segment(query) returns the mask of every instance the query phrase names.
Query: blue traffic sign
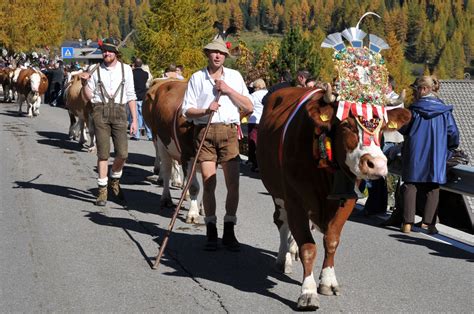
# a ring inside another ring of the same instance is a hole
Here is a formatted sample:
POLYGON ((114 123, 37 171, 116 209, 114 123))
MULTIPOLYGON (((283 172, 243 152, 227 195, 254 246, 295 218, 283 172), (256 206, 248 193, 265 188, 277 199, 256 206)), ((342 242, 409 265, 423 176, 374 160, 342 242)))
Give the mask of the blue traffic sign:
POLYGON ((62 57, 63 59, 72 58, 74 57, 74 48, 72 47, 61 47, 61 51, 62 57))

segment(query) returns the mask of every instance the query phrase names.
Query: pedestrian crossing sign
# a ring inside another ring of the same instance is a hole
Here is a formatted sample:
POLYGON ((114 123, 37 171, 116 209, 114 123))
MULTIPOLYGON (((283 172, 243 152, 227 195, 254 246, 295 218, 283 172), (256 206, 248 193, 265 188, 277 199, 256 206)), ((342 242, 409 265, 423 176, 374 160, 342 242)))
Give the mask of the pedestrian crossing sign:
POLYGON ((62 57, 63 59, 72 58, 74 57, 74 48, 72 47, 61 47, 61 51, 62 57))

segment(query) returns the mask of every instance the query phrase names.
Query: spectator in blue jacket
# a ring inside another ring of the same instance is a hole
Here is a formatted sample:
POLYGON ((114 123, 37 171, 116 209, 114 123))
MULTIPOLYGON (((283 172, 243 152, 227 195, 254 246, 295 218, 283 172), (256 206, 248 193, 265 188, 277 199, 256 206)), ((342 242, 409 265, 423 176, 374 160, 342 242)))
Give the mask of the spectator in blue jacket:
POLYGON ((449 155, 449 151, 459 147, 459 133, 452 113, 453 107, 444 103, 437 95, 440 85, 438 80, 433 76, 423 76, 416 79, 412 86, 415 94, 415 101, 410 107, 412 119, 408 125, 399 131, 406 137, 403 148, 403 165, 402 176, 406 186, 403 199, 404 208, 402 232, 409 233, 414 222, 416 207, 416 193, 424 193, 426 197, 422 223, 422 227, 426 227, 431 235, 437 232, 436 225, 436 215, 439 198, 439 185, 446 183, 446 165, 449 155))

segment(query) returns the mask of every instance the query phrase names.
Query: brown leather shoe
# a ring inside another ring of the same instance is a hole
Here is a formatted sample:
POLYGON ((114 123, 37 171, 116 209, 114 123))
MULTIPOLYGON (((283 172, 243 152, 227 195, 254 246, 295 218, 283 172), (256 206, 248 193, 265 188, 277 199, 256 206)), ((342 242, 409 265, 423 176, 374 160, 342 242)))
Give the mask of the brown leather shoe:
POLYGON ((107 201, 108 195, 108 193, 107 186, 99 186, 98 189, 98 193, 96 201, 96 206, 105 206, 107 201))
POLYGON ((111 189, 113 196, 120 200, 124 200, 124 196, 122 190, 120 186, 120 179, 116 178, 111 178, 113 179, 109 180, 109 188, 111 189))
POLYGON ((401 231, 404 233, 409 233, 411 232, 412 224, 408 224, 404 223, 403 225, 402 223, 401 231))

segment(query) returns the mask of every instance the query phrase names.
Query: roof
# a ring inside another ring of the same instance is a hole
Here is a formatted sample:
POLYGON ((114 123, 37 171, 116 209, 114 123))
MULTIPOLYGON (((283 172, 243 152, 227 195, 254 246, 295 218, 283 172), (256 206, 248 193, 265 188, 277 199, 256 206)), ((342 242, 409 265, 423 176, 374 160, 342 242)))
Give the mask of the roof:
POLYGON ((64 41, 60 47, 67 47, 72 48, 73 56, 66 59, 67 60, 75 61, 96 60, 102 60, 102 54, 100 50, 97 42, 93 41, 64 41))
POLYGON ((474 80, 440 80, 440 96, 446 103, 454 106, 453 114, 460 133, 460 148, 470 156, 470 166, 474 165, 474 105, 474 80))
MULTIPOLYGON (((474 80, 440 80, 440 96, 445 102, 454 106, 453 114, 460 133, 460 147, 470 158, 469 165, 474 166, 474 85, 474 80)), ((464 196, 466 202, 466 206, 471 209, 471 215, 474 214, 474 197, 464 196)))

